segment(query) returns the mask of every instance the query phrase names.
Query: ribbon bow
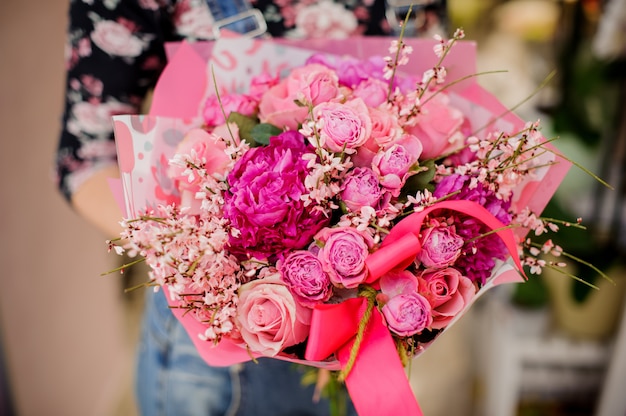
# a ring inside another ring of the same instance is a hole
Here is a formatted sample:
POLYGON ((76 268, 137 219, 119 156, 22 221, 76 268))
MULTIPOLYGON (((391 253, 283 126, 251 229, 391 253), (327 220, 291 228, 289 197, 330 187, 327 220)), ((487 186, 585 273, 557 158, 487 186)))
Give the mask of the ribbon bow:
MULTIPOLYGON (((315 307, 313 312, 305 359, 316 361, 325 360, 334 353, 344 370, 351 360, 352 349, 358 337, 359 349, 345 382, 359 416, 376 416, 382 414, 390 414, 404 416, 422 416, 421 411, 406 376, 393 339, 378 310, 374 307, 362 333, 358 329, 367 308, 368 298, 356 297, 337 304, 322 304, 315 307)), ((440 202, 419 212, 412 214, 394 226, 377 251, 369 255, 366 261, 368 276, 365 283, 375 285, 379 278, 389 271, 396 269, 403 270, 411 264, 422 249, 419 236, 426 216, 436 210, 445 209, 460 212, 480 220, 503 240, 519 272, 524 275, 517 251, 516 239, 511 229, 507 228, 485 208, 475 202, 462 200, 440 202)))

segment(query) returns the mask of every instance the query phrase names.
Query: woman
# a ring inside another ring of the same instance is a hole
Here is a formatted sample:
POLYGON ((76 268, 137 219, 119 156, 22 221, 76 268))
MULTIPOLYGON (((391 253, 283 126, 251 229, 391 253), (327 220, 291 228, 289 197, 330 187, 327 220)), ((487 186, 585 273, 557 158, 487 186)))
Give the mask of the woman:
MULTIPOLYGON (((111 120, 111 115, 138 113, 147 93, 154 84, 165 64, 164 42, 186 39, 213 39, 225 28, 252 36, 325 37, 340 38, 357 35, 391 35, 397 32, 407 7, 397 1, 387 3, 382 0, 348 0, 341 2, 305 0, 299 1, 233 0, 71 0, 68 25, 66 104, 56 162, 58 187, 74 209, 110 238, 119 236, 122 214, 108 187, 108 178, 119 176, 111 120)), ((163 294, 147 291, 146 309, 139 348, 136 384, 139 409, 145 415, 323 415, 328 413, 328 402, 313 402, 313 386, 306 388, 300 386, 301 375, 290 363, 268 359, 255 363, 250 362, 229 368, 210 368, 199 356, 185 331, 171 313, 163 294)), ((415 35, 442 32, 441 22, 445 22, 445 0, 414 7, 416 17, 409 33, 415 35)))

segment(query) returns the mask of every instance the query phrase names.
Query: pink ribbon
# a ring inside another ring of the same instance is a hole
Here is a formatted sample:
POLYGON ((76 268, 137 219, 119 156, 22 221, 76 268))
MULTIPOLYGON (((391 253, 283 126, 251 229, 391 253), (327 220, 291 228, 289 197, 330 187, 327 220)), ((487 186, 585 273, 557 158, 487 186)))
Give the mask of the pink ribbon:
MULTIPOLYGON (((418 416, 422 414, 403 369, 394 341, 379 312, 375 307, 366 328, 360 349, 357 354, 355 363, 346 380, 346 385, 359 416, 377 416, 383 414, 418 416)), ((459 212, 474 217, 496 232, 505 244, 522 276, 523 270, 517 252, 516 238, 513 232, 493 216, 487 209, 472 201, 455 200, 440 202, 417 213, 412 214, 394 226, 384 240, 380 248, 365 260, 369 273, 366 283, 376 286, 378 279, 386 273, 394 269, 404 269, 410 265, 421 250, 420 232, 427 215, 436 210, 444 209, 459 212)), ((367 298, 351 298, 339 304, 324 304, 316 306, 313 312, 305 359, 313 361, 322 361, 335 354, 340 362, 342 369, 346 367, 358 329, 359 323, 367 305, 367 298)))
MULTIPOLYGON (((378 310, 375 307, 367 325, 357 359, 346 379, 346 386, 359 416, 397 415, 402 416, 423 416, 398 356, 395 344, 378 310)), ((363 297, 349 299, 339 304, 325 304, 316 306, 313 312, 305 359, 315 361, 323 360, 335 353, 342 367, 345 368, 350 356, 359 322, 367 306, 367 299, 363 297)))
POLYGON ((484 207, 472 201, 462 200, 453 200, 440 202, 419 212, 410 215, 394 226, 386 237, 378 250, 367 257, 366 262, 369 272, 366 283, 374 283, 384 274, 394 269, 404 269, 410 265, 421 250, 420 235, 423 223, 427 215, 436 210, 445 209, 462 213, 473 217, 482 222, 492 230, 499 230, 495 233, 502 239, 520 274, 525 277, 518 253, 518 248, 515 235, 512 229, 508 228, 484 207))

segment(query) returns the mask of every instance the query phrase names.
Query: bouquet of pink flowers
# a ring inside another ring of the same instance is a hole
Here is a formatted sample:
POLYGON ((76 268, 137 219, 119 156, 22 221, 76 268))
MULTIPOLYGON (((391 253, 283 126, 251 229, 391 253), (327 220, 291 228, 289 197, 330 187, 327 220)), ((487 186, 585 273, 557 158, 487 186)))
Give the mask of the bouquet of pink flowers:
POLYGON ((389 56, 374 53, 382 39, 352 40, 368 52, 359 57, 327 52, 314 42, 300 48, 289 42, 228 38, 209 45, 179 44, 156 89, 151 116, 115 116, 115 129, 127 217, 122 223, 124 245, 115 250, 144 258, 150 268, 150 282, 166 291, 172 309, 189 332, 202 356, 212 365, 228 365, 262 355, 339 371, 360 415, 421 414, 402 368, 467 311, 477 297, 496 284, 523 280, 523 267, 537 274, 546 264, 538 254, 561 251, 552 243, 535 244, 526 234, 540 235, 559 227, 538 217, 569 167, 539 132, 538 123, 523 123, 474 82, 473 44, 459 41, 464 34, 458 30, 451 39, 386 41, 389 56))

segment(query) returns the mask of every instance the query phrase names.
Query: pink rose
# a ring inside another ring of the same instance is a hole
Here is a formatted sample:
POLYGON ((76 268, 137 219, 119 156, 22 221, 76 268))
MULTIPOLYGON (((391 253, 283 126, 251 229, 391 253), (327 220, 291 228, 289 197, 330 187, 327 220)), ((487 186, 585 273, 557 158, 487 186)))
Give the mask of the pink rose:
POLYGON ((252 78, 249 89, 248 94, 251 98, 259 102, 264 94, 272 87, 278 84, 279 80, 278 76, 272 76, 264 71, 263 73, 256 76, 252 78))
POLYGON ((387 101, 388 91, 388 84, 380 80, 373 78, 368 78, 360 83, 353 89, 353 95, 356 97, 362 98, 368 107, 373 108, 379 107, 379 106, 387 101))
POLYGON ((408 129, 409 132, 419 138, 423 145, 422 159, 430 159, 439 157, 454 150, 458 150, 463 145, 464 137, 460 130, 464 122, 464 117, 462 112, 451 105, 448 96, 442 93, 438 93, 427 102, 422 108, 416 125, 408 129))
POLYGON ((317 256, 308 251, 299 250, 291 253, 280 263, 279 268, 282 280, 296 297, 299 302, 306 306, 313 307, 315 304, 327 301, 332 296, 332 289, 330 279, 317 256))
POLYGON ((235 144, 240 143, 239 128, 237 124, 232 122, 230 123, 226 123, 215 126, 211 131, 212 134, 222 138, 227 142, 234 140, 235 144))
POLYGON ((425 268, 442 268, 450 266, 459 258, 464 242, 463 238, 456 234, 454 225, 449 225, 443 220, 432 219, 426 227, 422 229, 421 238, 422 249, 417 258, 425 268))
POLYGON ((421 142, 414 136, 410 135, 405 135, 397 142, 385 150, 377 153, 374 157, 372 163, 373 170, 378 176, 382 186, 391 192, 394 197, 398 196, 402 187, 405 183, 411 168, 418 160, 422 150, 421 142))
POLYGON ((235 319, 239 330, 243 339, 251 350, 266 356, 274 356, 281 352, 284 348, 301 343, 307 338, 311 319, 311 309, 301 306, 295 299, 289 290, 281 281, 279 273, 274 273, 252 281, 241 286, 239 290, 239 302, 235 319))
POLYGON ((333 228, 324 228, 314 237, 322 246, 318 254, 320 260, 331 281, 335 286, 349 288, 355 288, 367 278, 367 270, 365 262, 370 250, 373 246, 373 240, 371 236, 365 232, 360 232, 352 227, 337 227, 333 228))
POLYGON ((241 94, 222 94, 219 99, 215 96, 208 97, 205 102, 203 112, 203 119, 208 126, 215 126, 225 123, 224 112, 227 118, 233 111, 248 116, 252 116, 256 113, 257 107, 257 102, 250 98, 249 96, 241 94))
POLYGON ((295 22, 298 34, 305 38, 314 38, 343 39, 349 37, 357 29, 358 25, 356 17, 342 5, 331 1, 322 1, 302 8, 296 17, 295 22))
POLYGON ((321 125, 319 130, 320 140, 320 144, 325 148, 334 152, 344 152, 348 154, 352 154, 367 141, 371 134, 372 128, 372 124, 367 107, 361 98, 357 98, 344 103, 325 102, 317 106, 313 109, 313 115, 316 121, 321 125))
POLYGON ((125 57, 136 57, 140 55, 142 51, 146 46, 146 42, 134 36, 127 27, 119 23, 108 20, 104 20, 94 23, 94 30, 91 34, 92 41, 102 50, 110 55, 125 57))
MULTIPOLYGON (((217 135, 210 133, 200 128, 196 128, 189 131, 178 145, 176 150, 176 154, 186 157, 197 158, 204 163, 204 169, 210 174, 224 174, 230 162, 230 158, 225 152, 226 147, 224 141, 217 135)), ((180 190, 188 191, 194 194, 198 189, 201 178, 197 175, 190 176, 186 174, 187 167, 176 164, 171 164, 168 171, 169 176, 173 179, 180 190)))
POLYGON ((280 127, 285 127, 290 130, 296 130, 301 123, 306 119, 309 111, 307 107, 296 103, 297 102, 315 105, 335 99, 340 92, 337 75, 331 69, 319 64, 310 64, 295 69, 284 79, 276 85, 272 86, 263 96, 259 104, 259 118, 261 122, 273 124, 280 127))
POLYGON ((474 285, 468 277, 464 276, 457 270, 453 268, 448 268, 439 270, 427 270, 418 277, 419 287, 418 291, 428 300, 432 308, 432 313, 433 317, 432 328, 439 329, 446 327, 454 317, 466 307, 471 301, 475 294, 476 290, 474 285))
POLYGON ((430 304, 426 298, 416 292, 400 294, 390 298, 386 304, 382 307, 381 311, 390 330, 400 336, 411 336, 419 333, 431 326, 432 320, 430 304))
POLYGON ((383 201, 383 193, 377 176, 370 168, 355 168, 347 175, 343 182, 343 186, 340 195, 341 199, 349 210, 353 212, 359 212, 362 207, 367 206, 378 209, 383 201))
POLYGON ((353 161, 356 166, 371 166, 373 158, 382 148, 391 144, 397 140, 402 133, 402 129, 398 123, 397 117, 393 116, 390 112, 370 107, 368 108, 372 126, 371 135, 364 144, 357 151, 356 155, 353 156, 353 161))

